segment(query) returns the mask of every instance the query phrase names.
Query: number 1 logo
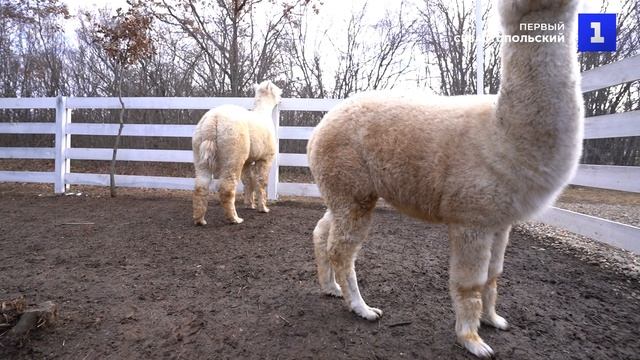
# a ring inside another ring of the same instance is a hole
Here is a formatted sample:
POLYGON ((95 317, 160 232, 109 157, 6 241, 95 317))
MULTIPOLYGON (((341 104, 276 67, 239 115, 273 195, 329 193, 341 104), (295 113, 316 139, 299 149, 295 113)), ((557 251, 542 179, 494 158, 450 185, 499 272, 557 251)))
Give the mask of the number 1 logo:
POLYGON ((593 44, 598 44, 605 43, 605 39, 601 36, 601 23, 599 22, 591 22, 590 24, 592 29, 594 30, 594 36, 592 36, 590 42, 593 44))
POLYGON ((578 49, 582 52, 593 52, 616 51, 616 14, 579 14, 578 29, 578 49))

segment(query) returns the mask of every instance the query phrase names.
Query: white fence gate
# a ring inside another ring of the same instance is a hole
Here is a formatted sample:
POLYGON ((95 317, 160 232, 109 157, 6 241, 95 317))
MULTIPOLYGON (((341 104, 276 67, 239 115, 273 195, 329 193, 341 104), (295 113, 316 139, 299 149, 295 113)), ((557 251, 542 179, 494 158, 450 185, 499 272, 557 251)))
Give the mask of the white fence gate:
MULTIPOLYGON (((75 148, 70 146, 72 135, 113 136, 117 134, 118 124, 103 124, 71 122, 74 109, 120 109, 118 98, 98 98, 58 97, 54 98, 0 98, 0 109, 56 109, 56 123, 0 123, 0 134, 55 134, 55 148, 0 147, 0 159, 55 159, 55 169, 51 172, 13 171, 0 171, 0 182, 54 183, 55 193, 62 193, 71 185, 88 185, 109 186, 109 174, 71 173, 69 160, 111 160, 112 148, 75 148)), ((640 254, 640 228, 553 207, 539 217, 540 221, 640 254)), ((640 193, 640 167, 581 165, 571 184, 640 193)), ((253 98, 162 98, 140 97, 123 99, 127 109, 208 109, 224 104, 234 104, 246 107, 252 106, 253 98)), ((640 79, 640 55, 583 73, 582 90, 586 92, 640 79)), ((624 113, 587 118, 585 125, 585 139, 633 136, 640 136, 640 110, 624 113)), ((278 139, 308 140, 313 127, 279 126, 280 111, 328 111, 341 101, 330 99, 283 99, 282 104, 272 113, 278 139)), ((316 184, 279 182, 278 166, 308 167, 307 156, 303 154, 278 153, 270 174, 268 194, 270 199, 276 199, 279 195, 320 196, 316 184)), ((190 190, 195 186, 193 178, 124 175, 116 175, 116 185, 123 187, 159 188, 190 190)), ((117 159, 123 161, 168 162, 192 163, 192 154, 190 150, 119 149, 117 159)), ((122 136, 161 137, 191 137, 196 125, 136 124, 125 124, 122 136)))

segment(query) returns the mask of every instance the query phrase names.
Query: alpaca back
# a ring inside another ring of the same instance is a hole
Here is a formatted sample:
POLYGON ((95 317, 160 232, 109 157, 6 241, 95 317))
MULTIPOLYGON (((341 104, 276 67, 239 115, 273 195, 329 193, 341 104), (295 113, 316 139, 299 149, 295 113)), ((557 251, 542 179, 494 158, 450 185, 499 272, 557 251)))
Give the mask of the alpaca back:
POLYGON ((254 161, 274 156, 277 150, 276 147, 275 127, 270 117, 261 112, 252 111, 247 113, 247 124, 250 140, 250 150, 248 160, 250 161, 254 161))
POLYGON ((488 182, 486 173, 479 174, 477 166, 489 162, 493 155, 483 144, 492 136, 488 130, 493 120, 495 96, 427 97, 422 99, 407 97, 397 97, 387 93, 377 93, 357 96, 344 102, 326 115, 314 132, 308 146, 308 152, 311 170, 324 198, 329 202, 334 198, 339 201, 356 196, 365 199, 371 195, 381 197, 404 213, 422 219, 437 222, 449 220, 441 208, 442 203, 450 201, 443 196, 467 196, 477 203, 464 202, 459 205, 480 206, 477 192, 488 182), (457 189, 450 195, 445 186, 457 189))
POLYGON ((270 117, 261 112, 251 111, 235 105, 224 105, 208 111, 200 120, 195 131, 192 142, 195 163, 206 163, 211 168, 218 168, 231 161, 242 162, 259 160, 274 156, 276 152, 275 129, 270 117))
POLYGON ((237 167, 236 163, 243 164, 248 157, 250 144, 249 128, 247 122, 250 112, 241 107, 233 105, 224 105, 209 111, 202 117, 197 126, 193 137, 192 144, 194 155, 194 164, 205 166, 217 175, 219 169, 230 166, 237 167))

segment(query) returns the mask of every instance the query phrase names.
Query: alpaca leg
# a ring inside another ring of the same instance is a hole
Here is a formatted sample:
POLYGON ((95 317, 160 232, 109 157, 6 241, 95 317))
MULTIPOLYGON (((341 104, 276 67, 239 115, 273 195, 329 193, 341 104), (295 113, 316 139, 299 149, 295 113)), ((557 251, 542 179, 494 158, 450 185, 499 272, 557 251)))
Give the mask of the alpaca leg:
POLYGON ((482 322, 505 331, 508 327, 507 321, 496 313, 495 307, 497 296, 497 279, 502 273, 505 250, 508 242, 510 226, 500 231, 496 231, 493 235, 493 242, 491 252, 491 259, 489 265, 487 281, 483 289, 482 295, 483 313, 482 322))
POLYGON ((325 214, 318 222, 313 232, 313 238, 315 255, 318 272, 318 277, 322 291, 326 294, 332 296, 341 297, 342 295, 341 289, 335 280, 335 273, 330 263, 327 251, 327 243, 332 220, 331 212, 328 209, 325 214))
POLYGON ((257 195, 258 201, 257 208, 259 212, 267 213, 270 211, 267 206, 267 188, 269 176, 269 172, 271 167, 272 157, 265 160, 260 160, 255 162, 255 174, 257 177, 256 181, 257 187, 257 195))
POLYGON ((371 220, 372 211, 375 201, 372 206, 363 211, 360 207, 356 210, 340 212, 332 211, 333 215, 333 221, 329 232, 328 245, 328 251, 329 259, 334 270, 336 279, 342 291, 343 297, 350 310, 362 317, 369 320, 375 320, 382 316, 382 311, 376 308, 370 307, 366 304, 361 295, 359 290, 355 268, 355 261, 356 255, 366 238, 371 220))
POLYGON ((207 197, 209 192, 209 187, 212 177, 211 171, 201 166, 196 166, 196 170, 195 189, 192 197, 193 209, 193 220, 195 225, 206 225, 204 218, 207 209, 208 201, 207 197))
POLYGON ((225 176, 220 179, 219 195, 220 201, 224 211, 225 217, 228 221, 232 223, 239 224, 243 222, 242 218, 238 217, 235 206, 235 195, 236 191, 237 181, 235 176, 225 176))
POLYGON ((458 342, 477 357, 489 357, 493 355, 493 350, 479 337, 478 332, 482 310, 482 292, 487 279, 488 268, 491 257, 492 235, 489 231, 466 228, 456 225, 449 225, 449 236, 451 252, 450 263, 450 292, 453 302, 456 318, 455 328, 458 342))
POLYGON ((245 164, 242 170, 242 175, 241 177, 244 188, 244 204, 249 208, 254 209, 256 208, 255 197, 255 187, 256 189, 254 170, 252 163, 245 163, 245 164))

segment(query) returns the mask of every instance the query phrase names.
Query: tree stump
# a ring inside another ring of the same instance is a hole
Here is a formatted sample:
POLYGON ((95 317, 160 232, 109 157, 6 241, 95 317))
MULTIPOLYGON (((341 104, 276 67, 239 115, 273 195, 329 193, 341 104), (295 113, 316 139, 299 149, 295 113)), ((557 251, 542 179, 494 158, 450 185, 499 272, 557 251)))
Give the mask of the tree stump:
POLYGON ((21 343, 29 334, 33 329, 50 326, 55 324, 58 318, 58 312, 57 305, 51 301, 44 302, 35 306, 28 305, 24 295, 11 300, 5 301, 0 301, 0 336, 5 335, 11 340, 21 343))

